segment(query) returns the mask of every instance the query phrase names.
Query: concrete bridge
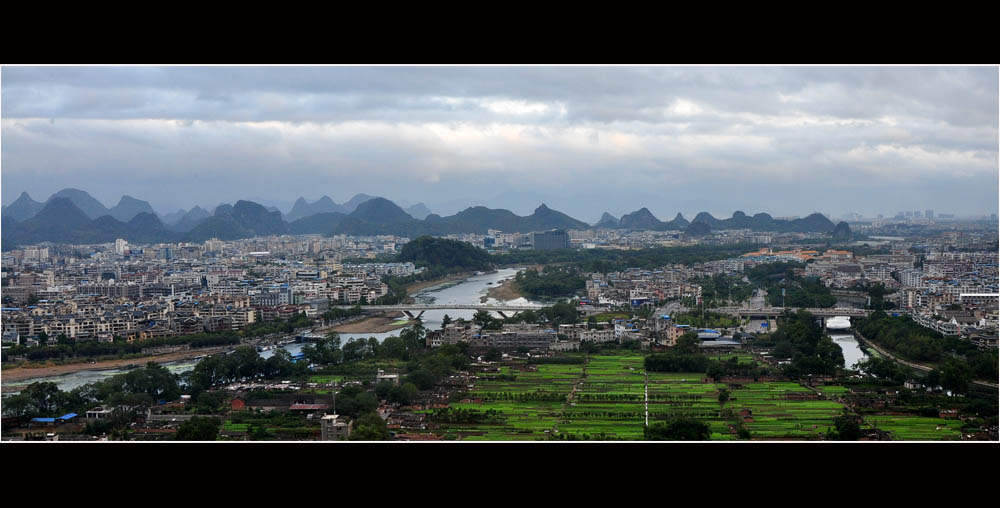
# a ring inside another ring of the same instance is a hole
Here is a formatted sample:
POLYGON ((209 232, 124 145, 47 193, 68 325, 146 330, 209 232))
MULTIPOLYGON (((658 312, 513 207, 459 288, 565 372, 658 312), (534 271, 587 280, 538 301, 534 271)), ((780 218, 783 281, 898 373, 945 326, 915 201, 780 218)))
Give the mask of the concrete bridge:
MULTIPOLYGON (((781 315, 787 310, 793 313, 798 312, 801 308, 786 307, 747 308, 740 307, 721 307, 723 308, 707 309, 707 310, 739 317, 766 316, 776 317, 781 315)), ((838 308, 802 308, 806 311, 817 317, 833 317, 837 316, 860 317, 866 317, 873 311, 864 309, 838 308)))
MULTIPOLYGON (((489 305, 451 304, 404 304, 400 305, 363 305, 359 307, 363 310, 396 311, 402 312, 410 318, 415 319, 419 319, 426 310, 485 310, 491 312, 495 312, 505 318, 517 315, 520 311, 535 310, 539 310, 544 307, 540 305, 489 305), (417 311, 416 315, 412 314, 417 311)), ((350 309, 356 306, 338 305, 331 308, 350 309)))
MULTIPOLYGON (((754 318, 763 318, 769 322, 772 330, 776 329, 777 322, 777 318, 787 310, 793 313, 797 312, 800 308, 785 307, 750 308, 733 307, 710 309, 715 312, 724 313, 739 318, 742 326, 744 320, 748 321, 754 318)), ((838 316, 846 316, 852 318, 866 317, 873 311, 862 309, 836 308, 805 308, 801 309, 809 312, 815 317, 821 320, 825 326, 826 320, 838 316)))

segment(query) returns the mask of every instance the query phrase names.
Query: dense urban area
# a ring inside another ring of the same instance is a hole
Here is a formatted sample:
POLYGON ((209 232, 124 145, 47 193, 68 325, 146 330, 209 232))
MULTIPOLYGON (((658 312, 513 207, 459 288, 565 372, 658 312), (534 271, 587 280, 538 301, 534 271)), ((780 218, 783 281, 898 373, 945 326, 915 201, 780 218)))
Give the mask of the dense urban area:
POLYGON ((900 212, 891 217, 744 214, 721 220, 706 213, 661 222, 645 208, 618 218, 607 213, 593 226, 541 205, 530 217, 477 206, 444 218, 419 205, 404 210, 385 198, 359 195, 347 203, 299 200, 288 214, 249 201, 160 215, 145 202, 126 196, 110 210, 83 191, 68 188, 41 204, 26 194, 3 210, 2 297, 3 440, 242 440, 405 441, 428 440, 870 440, 998 440, 998 216, 958 217, 930 210, 900 212), (107 375, 68 387, 66 379, 89 372, 107 375), (471 296, 444 297, 465 287, 471 296))

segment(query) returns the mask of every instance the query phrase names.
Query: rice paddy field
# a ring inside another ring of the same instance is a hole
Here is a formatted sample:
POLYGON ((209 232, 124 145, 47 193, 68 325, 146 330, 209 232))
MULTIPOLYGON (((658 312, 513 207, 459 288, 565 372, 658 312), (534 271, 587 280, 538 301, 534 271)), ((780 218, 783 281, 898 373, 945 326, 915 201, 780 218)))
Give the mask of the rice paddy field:
POLYGON ((952 420, 911 415, 887 415, 885 416, 870 416, 865 419, 869 425, 879 429, 891 432, 895 440, 961 440, 963 422, 959 420, 952 420))
POLYGON ((645 419, 645 379, 642 356, 590 356, 585 365, 585 374, 578 386, 573 398, 563 412, 558 427, 559 432, 578 436, 603 434, 605 438, 635 440, 643 440, 643 426, 645 419))
MULTIPOLYGON (((826 385, 809 388, 794 382, 755 382, 731 385, 707 381, 703 373, 678 373, 644 372, 644 356, 633 351, 622 354, 574 355, 584 359, 583 364, 548 364, 530 365, 519 362, 502 366, 500 376, 486 374, 467 395, 480 402, 450 403, 453 409, 494 410, 501 413, 501 422, 466 424, 442 424, 438 431, 453 435, 463 440, 544 440, 556 436, 597 439, 642 440, 646 415, 646 390, 648 385, 648 424, 678 416, 695 418, 710 424, 711 440, 735 440, 737 423, 742 421, 754 440, 821 440, 845 407, 835 399, 850 391, 846 386, 826 385), (719 402, 720 389, 728 390, 729 400, 719 402)), ((863 428, 875 427, 891 432, 894 439, 907 440, 960 439, 962 421, 904 415, 866 416, 863 428)), ((741 363, 754 361, 750 354, 725 355, 725 359, 736 355, 741 363)))
POLYGON ((844 405, 831 400, 819 400, 814 391, 793 382, 772 382, 770 383, 752 383, 732 391, 731 404, 736 410, 749 409, 752 413, 752 422, 748 421, 745 425, 754 437, 763 439, 774 438, 821 439, 829 428, 834 428, 834 419, 841 414, 844 405), (816 396, 815 400, 798 400, 793 397, 809 397, 816 396))
POLYGON ((517 377, 514 381, 499 381, 487 380, 478 382, 468 397, 478 400, 482 403, 451 403, 453 409, 470 409, 484 412, 491 409, 502 413, 506 421, 500 424, 456 424, 447 426, 447 432, 461 435, 464 440, 516 440, 527 441, 545 439, 554 430, 569 395, 583 374, 583 364, 561 365, 542 364, 534 366, 520 365, 523 370, 510 369, 504 372, 517 377))

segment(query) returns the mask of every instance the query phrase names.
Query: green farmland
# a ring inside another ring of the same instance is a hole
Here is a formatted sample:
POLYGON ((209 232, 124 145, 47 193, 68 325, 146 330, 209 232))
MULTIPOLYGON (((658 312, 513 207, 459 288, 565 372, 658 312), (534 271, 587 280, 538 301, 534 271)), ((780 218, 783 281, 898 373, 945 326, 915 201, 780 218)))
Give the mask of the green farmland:
MULTIPOLYGON (((756 382, 728 385, 707 380, 704 372, 680 373, 644 372, 644 355, 634 352, 619 354, 588 355, 574 354, 566 355, 585 359, 583 364, 528 364, 520 360, 503 364, 498 374, 483 374, 466 396, 473 402, 450 403, 450 408, 476 411, 481 414, 492 409, 500 415, 495 420, 464 423, 440 423, 435 433, 451 435, 463 440, 545 440, 553 438, 643 440, 648 387, 648 424, 680 416, 698 419, 709 424, 712 440, 736 440, 741 421, 753 440, 822 440, 844 408, 837 398, 851 391, 842 385, 823 385, 811 388, 792 382, 756 382), (720 392, 723 388, 729 396, 720 401, 720 392)), ((901 416, 866 416, 861 428, 876 428, 890 432, 893 439, 918 440, 959 439, 962 422, 905 415, 901 416)), ((755 361, 749 354, 723 355, 722 361, 736 355, 741 364, 755 361)))
POLYGON ((956 440, 961 439, 963 422, 958 420, 948 420, 939 418, 923 417, 912 415, 884 415, 866 417, 866 421, 871 427, 891 432, 895 440, 956 440))

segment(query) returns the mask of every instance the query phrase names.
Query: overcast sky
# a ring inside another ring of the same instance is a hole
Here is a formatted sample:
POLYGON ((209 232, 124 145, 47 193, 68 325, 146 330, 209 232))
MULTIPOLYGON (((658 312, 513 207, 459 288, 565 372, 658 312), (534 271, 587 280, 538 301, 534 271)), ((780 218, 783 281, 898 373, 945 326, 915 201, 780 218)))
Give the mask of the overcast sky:
POLYGON ((435 213, 447 215, 477 203, 526 215, 541 203, 594 223, 605 210, 617 216, 646 206, 663 221, 682 211, 688 219, 704 209, 723 219, 736 210, 780 216, 823 212, 838 217, 848 212, 893 215, 898 211, 934 209, 938 213, 995 214, 998 207, 998 67, 121 67, 3 67, 0 71, 2 98, 2 202, 9 205, 24 190, 39 202, 66 186, 84 189, 111 208, 124 193, 150 202, 161 213, 249 198, 287 211, 299 195, 312 202, 325 194, 342 203, 357 193, 385 196, 402 204, 426 203, 435 213))

